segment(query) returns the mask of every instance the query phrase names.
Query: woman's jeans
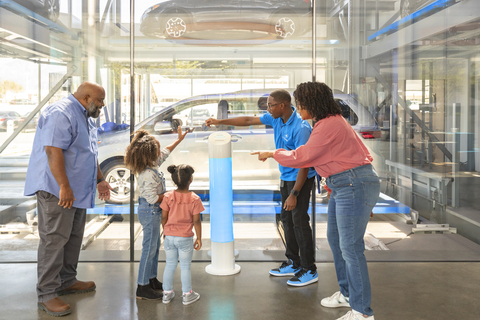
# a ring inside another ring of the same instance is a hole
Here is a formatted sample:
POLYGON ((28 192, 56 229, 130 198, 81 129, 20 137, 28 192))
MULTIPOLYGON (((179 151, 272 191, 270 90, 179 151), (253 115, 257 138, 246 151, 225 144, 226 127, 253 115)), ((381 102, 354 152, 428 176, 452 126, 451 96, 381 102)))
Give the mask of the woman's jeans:
POLYGON ((142 252, 140 260, 137 284, 142 285, 149 285, 149 279, 157 278, 158 258, 161 241, 160 243, 160 235, 161 215, 162 211, 159 204, 149 204, 145 199, 140 197, 139 200, 138 213, 138 217, 143 229, 143 233, 142 252))
POLYGON ((374 315, 370 306, 371 300, 371 290, 366 259, 364 255, 365 246, 364 241, 364 236, 371 212, 378 199, 380 191, 379 178, 371 165, 364 165, 330 176, 326 181, 328 186, 332 191, 329 202, 328 209, 327 236, 330 247, 333 253, 335 267, 340 290, 344 296, 349 298, 349 302, 352 309, 368 316, 374 315))
POLYGON ((174 273, 176 269, 178 261, 180 262, 181 276, 182 290, 185 294, 192 290, 191 279, 191 265, 193 253, 193 237, 166 236, 164 240, 164 248, 166 255, 166 262, 163 279, 163 291, 173 291, 173 281, 174 273))

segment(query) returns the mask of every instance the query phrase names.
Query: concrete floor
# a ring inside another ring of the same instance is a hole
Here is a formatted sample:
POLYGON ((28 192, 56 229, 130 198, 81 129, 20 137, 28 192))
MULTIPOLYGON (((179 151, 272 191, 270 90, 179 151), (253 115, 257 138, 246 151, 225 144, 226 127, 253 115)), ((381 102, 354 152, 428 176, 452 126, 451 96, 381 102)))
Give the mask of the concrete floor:
MULTIPOLYGON (((191 305, 183 307, 180 296, 181 290, 179 269, 175 274, 174 289, 178 296, 167 306, 158 301, 135 300, 135 294, 138 263, 79 263, 79 279, 96 281, 97 292, 65 296, 64 300, 72 306, 73 313, 63 319, 144 319, 207 319, 211 320, 270 319, 336 319, 347 312, 349 308, 329 309, 320 306, 320 299, 338 290, 333 263, 317 263, 320 279, 318 283, 302 288, 291 288, 286 285, 287 278, 277 278, 268 276, 268 270, 279 264, 272 262, 240 262, 241 272, 234 276, 219 277, 206 274, 204 270, 207 263, 192 263, 192 280, 194 290, 201 294, 201 300, 191 305)), ((369 267, 372 286, 372 306, 377 320, 415 319, 438 320, 449 319, 480 320, 480 305, 478 301, 480 278, 480 262, 448 262, 408 263, 370 262, 369 267)), ((0 320, 55 319, 38 309, 35 290, 36 278, 36 264, 0 263, 0 320)), ((159 278, 162 279, 164 263, 159 264, 159 278)))

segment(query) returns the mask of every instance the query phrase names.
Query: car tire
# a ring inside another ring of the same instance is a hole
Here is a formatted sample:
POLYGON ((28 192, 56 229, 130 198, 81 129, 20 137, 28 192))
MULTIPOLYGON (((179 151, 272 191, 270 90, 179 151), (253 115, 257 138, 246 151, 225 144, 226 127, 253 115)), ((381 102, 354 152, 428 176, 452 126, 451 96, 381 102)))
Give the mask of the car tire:
POLYGON ((165 37, 173 39, 182 38, 188 31, 188 25, 189 21, 187 16, 184 14, 169 13, 163 23, 164 27, 164 31, 165 37))
MULTIPOLYGON (((107 164, 102 170, 105 181, 107 181, 113 189, 110 192, 110 199, 106 203, 122 204, 130 202, 130 170, 126 168, 125 163, 121 160, 116 160, 107 164)), ((135 189, 137 190, 136 181, 134 181, 135 185, 135 189)))
POLYGON ((58 20, 60 11, 59 9, 60 5, 59 4, 59 0, 45 0, 44 7, 42 15, 53 22, 55 22, 58 20))
POLYGON ((277 36, 284 39, 288 38, 292 38, 299 34, 300 30, 300 26, 298 20, 294 17, 292 13, 279 13, 281 14, 276 14, 273 18, 272 24, 274 25, 274 29, 277 36))

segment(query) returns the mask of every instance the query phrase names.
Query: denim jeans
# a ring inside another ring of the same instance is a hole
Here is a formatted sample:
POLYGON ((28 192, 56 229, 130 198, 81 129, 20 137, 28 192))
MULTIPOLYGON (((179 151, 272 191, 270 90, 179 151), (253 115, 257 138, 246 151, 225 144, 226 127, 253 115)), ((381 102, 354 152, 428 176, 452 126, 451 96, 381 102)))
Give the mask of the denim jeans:
POLYGON ((162 211, 158 204, 149 204, 145 199, 140 197, 139 199, 138 214, 138 219, 142 226, 143 232, 142 252, 140 260, 137 284, 142 285, 149 285, 149 279, 157 278, 158 259, 160 244, 160 235, 161 215, 162 211))
POLYGON ((166 256, 166 262, 163 279, 163 287, 164 291, 169 291, 173 290, 173 281, 174 273, 176 269, 178 261, 180 262, 182 290, 185 294, 192 290, 191 279, 191 265, 193 253, 193 237, 166 236, 164 240, 164 248, 166 256))
POLYGON ((280 189, 282 201, 281 217, 284 229, 286 248, 286 257, 292 260, 295 266, 300 266, 305 269, 309 269, 316 270, 314 252, 314 248, 311 227, 309 223, 310 219, 308 213, 311 192, 315 177, 306 180, 297 198, 297 203, 295 208, 290 211, 286 211, 283 206, 295 184, 295 181, 281 181, 281 185, 280 189))
POLYGON ((364 165, 330 176, 327 180, 327 185, 332 191, 329 202, 328 209, 327 236, 333 255, 337 278, 341 293, 348 298, 352 309, 366 315, 373 315, 373 311, 370 306, 371 300, 371 290, 366 259, 364 255, 365 246, 364 241, 364 236, 371 211, 378 199, 380 191, 379 178, 371 165, 364 165))

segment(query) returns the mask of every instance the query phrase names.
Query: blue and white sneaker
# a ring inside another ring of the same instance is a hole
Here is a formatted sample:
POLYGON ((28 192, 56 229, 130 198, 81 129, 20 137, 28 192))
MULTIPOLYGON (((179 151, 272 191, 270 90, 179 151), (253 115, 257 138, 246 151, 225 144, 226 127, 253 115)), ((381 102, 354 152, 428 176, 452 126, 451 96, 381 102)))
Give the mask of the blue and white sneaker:
POLYGON ((295 274, 295 276, 287 281, 287 284, 291 286, 305 286, 314 283, 318 281, 318 277, 317 270, 313 271, 306 269, 301 269, 300 271, 295 274))
POLYGON ((283 276, 295 276, 295 274, 301 270, 303 270, 299 267, 295 267, 293 264, 292 260, 289 259, 288 261, 282 263, 282 264, 279 268, 271 269, 269 273, 269 275, 282 277, 283 276))

